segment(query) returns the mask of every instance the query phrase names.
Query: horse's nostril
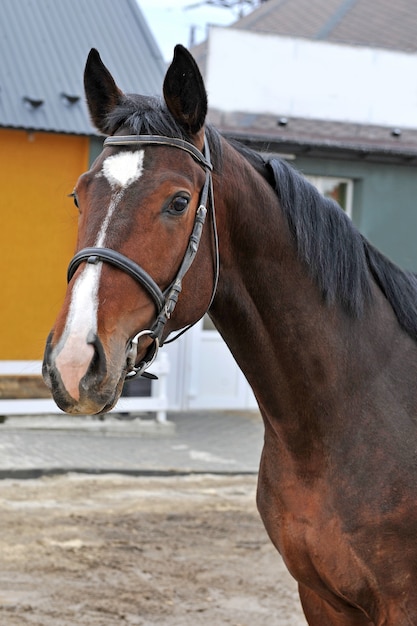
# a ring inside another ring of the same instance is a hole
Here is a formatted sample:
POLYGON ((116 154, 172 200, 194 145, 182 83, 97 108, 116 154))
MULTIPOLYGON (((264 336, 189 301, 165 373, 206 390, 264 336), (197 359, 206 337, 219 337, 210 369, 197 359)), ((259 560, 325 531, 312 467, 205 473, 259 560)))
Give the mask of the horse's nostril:
POLYGON ((97 335, 91 331, 90 332, 87 338, 87 343, 93 346, 94 350, 94 354, 87 372, 89 374, 94 374, 98 376, 98 378, 103 378, 106 374, 107 369, 106 366, 106 357, 104 349, 101 341, 97 335))
POLYGON ((42 375, 45 383, 50 390, 52 387, 51 379, 49 369, 50 362, 52 349, 52 337, 54 333, 50 332, 47 339, 42 366, 42 375))

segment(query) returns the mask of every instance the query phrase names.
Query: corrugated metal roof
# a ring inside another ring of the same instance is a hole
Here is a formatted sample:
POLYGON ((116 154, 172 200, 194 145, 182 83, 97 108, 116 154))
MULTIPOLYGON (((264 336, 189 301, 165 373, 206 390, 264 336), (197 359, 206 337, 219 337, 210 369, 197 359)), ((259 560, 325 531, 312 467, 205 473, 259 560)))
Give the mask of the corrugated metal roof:
POLYGON ((130 0, 1 0, 0 15, 0 127, 19 128, 76 134, 97 134, 90 122, 85 102, 83 84, 83 70, 89 50, 93 47, 98 49, 104 62, 123 91, 159 96, 166 67, 161 53, 136 1, 130 0))

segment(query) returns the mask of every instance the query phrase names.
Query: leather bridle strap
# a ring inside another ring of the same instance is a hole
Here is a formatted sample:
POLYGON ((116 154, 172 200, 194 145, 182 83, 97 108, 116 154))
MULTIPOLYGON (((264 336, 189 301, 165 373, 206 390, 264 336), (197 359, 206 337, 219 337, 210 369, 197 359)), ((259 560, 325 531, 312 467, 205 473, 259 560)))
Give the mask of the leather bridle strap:
POLYGON ((84 248, 73 257, 69 265, 67 273, 67 281, 70 282, 79 265, 85 261, 90 264, 97 264, 98 262, 105 261, 122 270, 129 275, 143 287, 144 287, 154 302, 158 312, 162 309, 165 303, 165 296, 157 284, 147 272, 132 260, 118 252, 108 248, 90 247, 92 248, 84 248))
POLYGON ((172 285, 167 291, 166 301, 162 310, 158 316, 156 322, 152 328, 152 335, 157 338, 162 346, 162 337, 164 328, 166 323, 171 316, 175 308, 180 294, 182 290, 182 281, 185 275, 192 263, 197 252, 207 212, 206 206, 202 203, 197 210, 194 224, 193 231, 190 237, 188 247, 180 268, 172 285))

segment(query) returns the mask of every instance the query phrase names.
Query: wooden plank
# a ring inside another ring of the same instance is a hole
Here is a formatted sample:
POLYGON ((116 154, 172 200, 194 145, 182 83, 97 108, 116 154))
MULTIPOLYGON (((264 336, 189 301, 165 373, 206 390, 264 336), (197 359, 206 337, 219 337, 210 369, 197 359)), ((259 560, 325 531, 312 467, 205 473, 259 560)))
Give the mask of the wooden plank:
POLYGON ((47 398, 51 398, 51 394, 40 375, 26 375, 4 374, 0 376, 0 399, 23 399, 38 398, 42 399, 47 398))

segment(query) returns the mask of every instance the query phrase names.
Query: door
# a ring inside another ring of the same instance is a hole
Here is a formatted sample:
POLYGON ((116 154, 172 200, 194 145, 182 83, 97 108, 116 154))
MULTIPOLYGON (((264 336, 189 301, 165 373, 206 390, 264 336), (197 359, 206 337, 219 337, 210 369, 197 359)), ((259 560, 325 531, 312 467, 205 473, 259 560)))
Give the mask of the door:
POLYGON ((251 389, 244 376, 219 333, 215 329, 209 317, 205 316, 188 334, 188 347, 185 351, 185 390, 184 398, 186 406, 184 408, 197 410, 214 409, 255 409, 257 405, 251 389))

